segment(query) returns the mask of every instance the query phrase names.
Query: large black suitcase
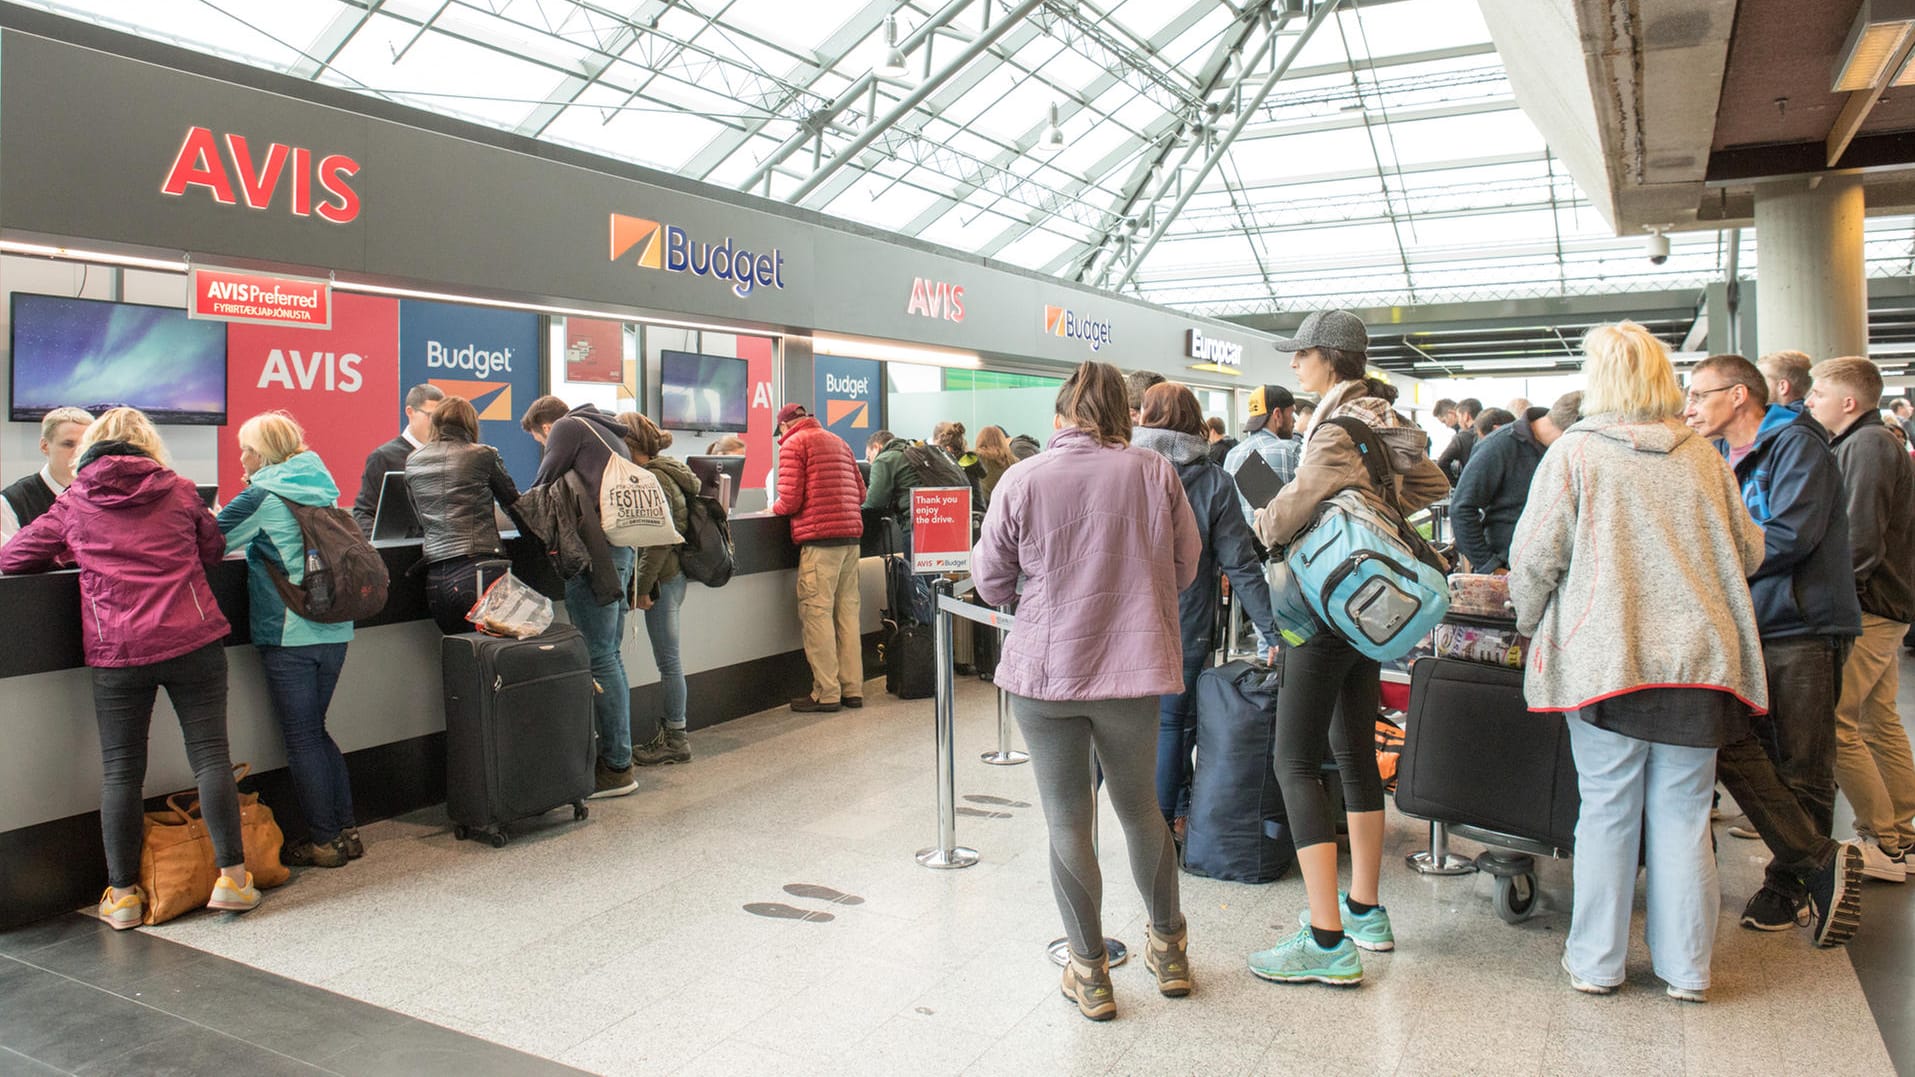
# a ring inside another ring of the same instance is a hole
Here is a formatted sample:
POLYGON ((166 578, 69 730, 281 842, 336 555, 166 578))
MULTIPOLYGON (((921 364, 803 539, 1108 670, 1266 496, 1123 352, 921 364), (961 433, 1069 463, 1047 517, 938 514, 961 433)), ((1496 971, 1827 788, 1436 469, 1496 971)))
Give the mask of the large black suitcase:
POLYGON ((883 620, 880 657, 886 669, 886 691, 903 700, 931 698, 935 692, 934 635, 932 625, 921 623, 912 615, 909 598, 913 584, 908 565, 902 557, 887 555, 885 559, 887 606, 883 620))
POLYGON ((442 647, 447 734, 447 809, 457 839, 483 835, 495 846, 506 844, 505 824, 570 804, 577 820, 587 817, 586 800, 595 789, 594 685, 586 642, 572 625, 555 625, 544 634, 523 641, 472 633, 445 637, 442 647))
POLYGON ((1443 658, 1422 658, 1412 667, 1410 704, 1397 778, 1396 807, 1405 814, 1532 842, 1559 856, 1572 852, 1580 799, 1565 719, 1559 714, 1530 712, 1523 694, 1523 671, 1443 658))
POLYGON ((1296 857, 1272 763, 1276 700, 1281 674, 1276 668, 1247 661, 1234 661, 1199 674, 1196 760, 1184 852, 1184 868, 1194 874, 1238 882, 1265 883, 1284 877, 1296 857))

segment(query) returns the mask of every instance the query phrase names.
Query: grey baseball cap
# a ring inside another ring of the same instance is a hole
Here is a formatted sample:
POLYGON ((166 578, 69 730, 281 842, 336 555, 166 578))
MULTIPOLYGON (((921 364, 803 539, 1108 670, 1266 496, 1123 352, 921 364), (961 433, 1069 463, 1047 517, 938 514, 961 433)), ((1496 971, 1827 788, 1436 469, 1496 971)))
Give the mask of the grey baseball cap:
POLYGON ((1314 311, 1304 319, 1293 338, 1277 338, 1273 345, 1278 352, 1292 353, 1310 348, 1327 347, 1350 352, 1367 352, 1368 336, 1361 319, 1347 310, 1314 311))

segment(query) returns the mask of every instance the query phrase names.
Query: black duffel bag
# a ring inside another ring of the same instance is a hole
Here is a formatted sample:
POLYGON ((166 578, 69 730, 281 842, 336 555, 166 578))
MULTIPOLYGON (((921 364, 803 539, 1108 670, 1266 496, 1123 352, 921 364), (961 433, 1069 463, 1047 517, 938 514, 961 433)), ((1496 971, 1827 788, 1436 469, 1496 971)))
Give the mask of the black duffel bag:
POLYGON ((1202 671, 1198 679, 1197 746, 1184 853, 1184 868, 1194 874, 1231 881, 1265 883, 1284 877, 1294 862, 1295 852, 1273 766, 1276 697, 1280 680, 1279 670, 1260 663, 1236 661, 1202 671))

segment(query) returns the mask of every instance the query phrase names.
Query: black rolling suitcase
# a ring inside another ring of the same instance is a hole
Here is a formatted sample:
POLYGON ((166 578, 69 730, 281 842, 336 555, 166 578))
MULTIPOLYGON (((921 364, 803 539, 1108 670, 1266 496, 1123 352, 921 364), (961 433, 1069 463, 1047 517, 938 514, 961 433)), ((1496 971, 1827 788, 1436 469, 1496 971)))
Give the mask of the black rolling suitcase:
MULTIPOLYGON (((931 625, 919 623, 909 610, 912 582, 909 564, 900 556, 887 552, 885 562, 887 608, 883 617, 880 657, 885 667, 886 691, 899 698, 910 700, 931 698, 935 693, 934 633, 931 625)), ((896 525, 887 519, 887 551, 897 549, 899 544, 893 537, 896 525)))
POLYGON ((1199 676, 1196 762, 1184 853, 1184 868, 1194 874, 1231 881, 1265 883, 1284 877, 1296 858, 1272 762, 1276 699, 1281 672, 1259 663, 1235 661, 1204 670, 1199 676))
POLYGON ((595 690, 586 642, 574 627, 561 624, 534 638, 519 640, 472 633, 446 637, 442 644, 447 734, 447 809, 457 839, 484 835, 496 847, 506 843, 505 824, 570 804, 576 819, 586 818, 586 799, 594 792, 596 751, 593 700, 595 690))
POLYGON ((1565 856, 1572 850, 1580 800, 1564 717, 1554 713, 1530 713, 1523 694, 1523 671, 1443 658, 1423 658, 1414 664, 1411 676, 1411 697, 1397 777, 1396 806, 1407 815, 1519 839, 1545 847, 1539 850, 1565 856))

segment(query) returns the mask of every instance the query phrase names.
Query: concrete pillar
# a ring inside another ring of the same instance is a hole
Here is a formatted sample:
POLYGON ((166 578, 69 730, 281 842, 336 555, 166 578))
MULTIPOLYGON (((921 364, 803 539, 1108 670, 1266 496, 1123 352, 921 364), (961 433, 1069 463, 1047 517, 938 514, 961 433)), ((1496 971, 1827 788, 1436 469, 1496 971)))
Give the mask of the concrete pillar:
MULTIPOLYGON (((1799 349, 1816 361, 1841 356, 1867 354, 1867 291, 1863 257, 1864 195, 1859 174, 1823 174, 1815 184, 1803 179, 1759 183, 1755 188, 1757 271, 1761 300, 1757 313, 1757 342, 1761 351, 1799 349)), ((1758 349, 1745 342, 1745 353, 1753 360, 1758 349)))

